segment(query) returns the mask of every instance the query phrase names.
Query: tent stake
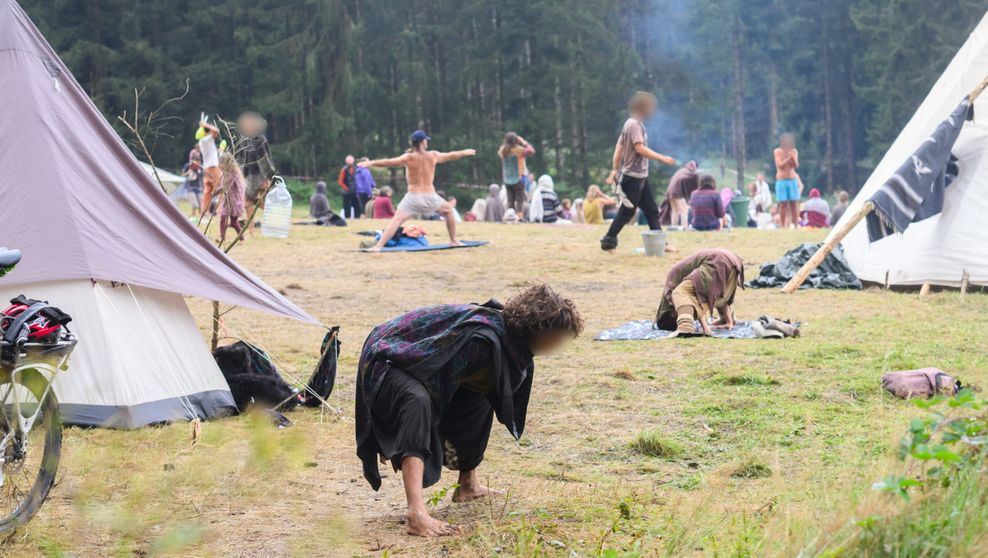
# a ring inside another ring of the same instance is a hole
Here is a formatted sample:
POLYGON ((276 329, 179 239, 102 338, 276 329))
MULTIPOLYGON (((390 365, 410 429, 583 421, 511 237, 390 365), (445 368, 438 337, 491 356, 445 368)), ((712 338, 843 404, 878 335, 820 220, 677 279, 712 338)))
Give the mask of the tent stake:
POLYGON ((966 295, 969 285, 969 274, 965 269, 963 272, 961 284, 960 288, 960 292, 962 299, 966 295))
POLYGON ((796 291, 804 283, 807 278, 840 243, 849 232, 862 220, 870 213, 874 210, 874 203, 868 200, 853 217, 843 225, 840 229, 836 231, 832 239, 819 248, 815 254, 808 260, 791 280, 786 284, 782 290, 783 293, 790 294, 796 291))

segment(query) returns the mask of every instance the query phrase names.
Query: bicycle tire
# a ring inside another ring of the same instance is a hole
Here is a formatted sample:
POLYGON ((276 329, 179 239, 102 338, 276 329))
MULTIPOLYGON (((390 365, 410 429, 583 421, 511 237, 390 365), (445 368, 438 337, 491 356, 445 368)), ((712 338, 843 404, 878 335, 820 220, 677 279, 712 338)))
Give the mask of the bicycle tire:
MULTIPOLYGON (((32 429, 40 427, 45 428, 45 439, 42 458, 38 472, 25 499, 7 516, 0 519, 0 535, 11 533, 31 520, 46 500, 54 484, 59 463, 62 440, 62 424, 54 391, 50 390, 42 403, 41 413, 32 429)), ((40 372, 29 369, 21 372, 21 384, 29 390, 35 398, 41 399, 49 382, 40 372)), ((0 386, 10 383, 10 371, 0 372, 0 386)))

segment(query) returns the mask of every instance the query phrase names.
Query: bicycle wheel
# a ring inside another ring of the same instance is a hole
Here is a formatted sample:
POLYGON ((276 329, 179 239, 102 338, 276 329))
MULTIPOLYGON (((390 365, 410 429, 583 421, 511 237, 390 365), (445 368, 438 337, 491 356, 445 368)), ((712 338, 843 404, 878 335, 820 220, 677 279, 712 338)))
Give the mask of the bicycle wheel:
POLYGON ((0 486, 0 534, 11 532, 29 521, 40 508, 53 486, 59 462, 62 437, 62 425, 54 392, 50 390, 45 393, 49 383, 43 374, 33 370, 21 371, 18 385, 13 385, 9 371, 0 372, 0 458, 4 459, 0 466, 3 476, 0 486), (19 404, 21 416, 26 419, 37 414, 35 421, 25 437, 14 427, 17 423, 14 403, 15 397, 19 404))

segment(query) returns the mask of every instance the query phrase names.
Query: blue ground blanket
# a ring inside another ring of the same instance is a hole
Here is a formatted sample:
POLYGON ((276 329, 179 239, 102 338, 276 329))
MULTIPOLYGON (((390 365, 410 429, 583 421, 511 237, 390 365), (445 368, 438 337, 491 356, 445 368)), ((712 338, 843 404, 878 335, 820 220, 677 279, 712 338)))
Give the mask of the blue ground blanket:
MULTIPOLYGON (((597 335, 593 340, 597 341, 660 340, 674 337, 675 332, 657 329, 650 320, 636 320, 612 329, 605 330, 597 335)), ((713 329, 713 337, 724 339, 753 339, 757 336, 753 333, 751 321, 737 322, 733 328, 728 330, 720 329, 713 329)), ((702 327, 700 323, 696 321, 695 326, 697 331, 701 331, 702 327)))
MULTIPOLYGON (((454 249, 463 248, 470 248, 487 245, 490 242, 482 241, 462 241, 460 246, 453 246, 449 244, 417 245, 419 246, 405 246, 385 247, 380 252, 417 252, 454 249)), ((368 251, 365 249, 360 251, 368 251)))

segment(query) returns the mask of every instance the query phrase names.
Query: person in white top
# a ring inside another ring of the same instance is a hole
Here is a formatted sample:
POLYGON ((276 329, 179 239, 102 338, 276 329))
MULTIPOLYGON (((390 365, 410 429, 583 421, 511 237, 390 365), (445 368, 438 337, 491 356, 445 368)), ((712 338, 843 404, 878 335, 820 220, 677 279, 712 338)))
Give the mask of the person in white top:
POLYGON ((749 217, 757 223, 759 222, 759 217, 763 214, 768 214, 773 203, 773 200, 770 187, 767 183, 763 174, 758 174, 756 180, 749 184, 748 188, 750 196, 749 207, 749 217))
POLYGON ((220 130, 216 127, 204 121, 199 126, 205 131, 205 135, 199 139, 198 144, 202 159, 202 164, 204 169, 203 182, 204 189, 202 205, 202 214, 212 213, 211 204, 215 189, 219 184, 222 177, 222 173, 219 167, 219 155, 216 141, 220 136, 220 130))

